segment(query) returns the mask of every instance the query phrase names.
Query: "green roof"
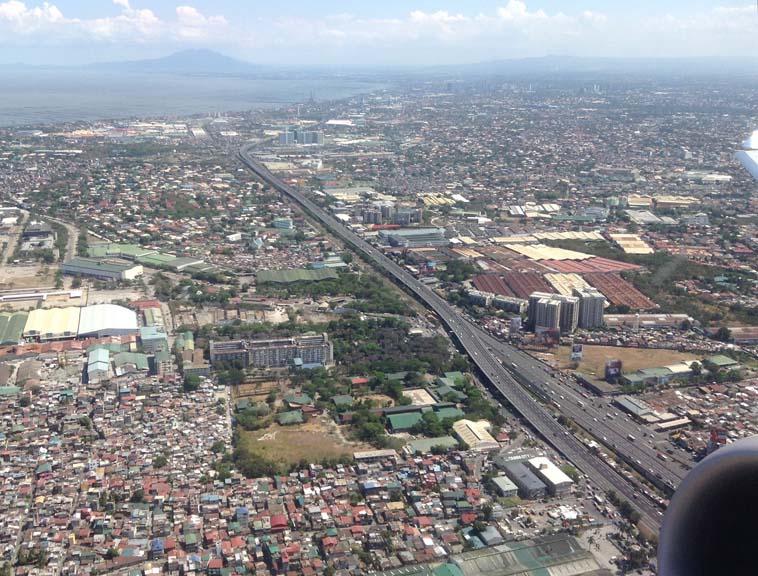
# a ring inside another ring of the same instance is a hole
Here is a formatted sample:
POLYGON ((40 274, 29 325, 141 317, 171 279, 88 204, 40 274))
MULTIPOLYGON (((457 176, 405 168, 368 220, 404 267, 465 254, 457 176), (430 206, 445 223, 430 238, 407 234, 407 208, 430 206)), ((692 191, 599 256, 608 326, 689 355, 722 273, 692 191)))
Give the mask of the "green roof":
POLYGON ((0 387, 0 396, 7 396, 14 395, 18 394, 21 390, 21 388, 14 386, 6 386, 4 387, 0 387))
POLYGON ((63 263, 63 271, 69 273, 75 274, 80 273, 96 273, 100 271, 111 273, 121 273, 134 267, 134 264, 121 264, 97 259, 93 258, 75 257, 63 263))
POLYGON ((147 371, 149 368, 147 356, 139 353, 125 352, 120 352, 113 357, 114 366, 118 367, 128 364, 134 364, 138 370, 142 370, 147 371))
POLYGON ((301 423, 304 421, 302 411, 296 411, 284 412, 277 414, 277 420, 280 425, 288 425, 301 423))
POLYGON ((458 444, 457 440, 451 436, 442 436, 440 437, 418 439, 411 441, 406 444, 406 449, 410 450, 413 454, 430 452, 433 447, 440 446, 447 448, 455 448, 458 444))
POLYGON ((326 268, 321 269, 302 269, 280 270, 262 270, 257 272, 256 279, 258 283, 291 283, 303 281, 318 281, 339 278, 337 273, 334 269, 326 268))
POLYGON ((17 313, 13 314, 7 313, 0 313, 0 345, 6 345, 17 344, 21 338, 28 317, 28 313, 17 313))
POLYGON ((705 359, 709 362, 719 367, 734 366, 740 364, 736 360, 724 355, 715 355, 705 359))
POLYGON ((349 395, 334 395, 331 399, 336 406, 352 406, 354 402, 353 397, 349 395))
POLYGON ((419 412, 412 412, 410 413, 394 414, 387 416, 390 426, 393 431, 401 431, 408 430, 423 420, 422 414, 419 412))
POLYGON ((102 258, 109 256, 121 256, 134 259, 138 256, 156 252, 154 250, 148 249, 136 244, 128 244, 111 243, 107 244, 95 244, 88 247, 88 257, 102 258))
POLYGON ((459 371, 454 371, 450 372, 445 372, 444 377, 449 379, 453 381, 454 382, 458 380, 462 380, 465 381, 465 378, 464 374, 459 371))
POLYGON ((143 256, 138 256, 136 259, 138 262, 144 265, 154 267, 159 267, 166 266, 170 263, 177 259, 175 256, 158 253, 154 252, 143 256))
POLYGON ((289 392, 284 397, 285 402, 303 405, 311 404, 312 400, 310 396, 304 393, 298 394, 299 393, 289 392))
POLYGON ((460 409, 453 407, 444 407, 436 411, 437 417, 441 420, 446 418, 450 418, 459 419, 464 417, 465 415, 460 409))

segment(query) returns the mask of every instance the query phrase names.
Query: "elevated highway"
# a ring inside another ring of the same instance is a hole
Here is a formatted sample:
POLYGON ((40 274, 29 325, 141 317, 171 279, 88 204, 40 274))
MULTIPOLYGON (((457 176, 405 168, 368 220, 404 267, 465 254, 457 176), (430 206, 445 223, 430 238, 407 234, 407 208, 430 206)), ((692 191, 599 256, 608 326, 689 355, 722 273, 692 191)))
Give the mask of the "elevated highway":
POLYGON ((485 378, 524 418, 531 426, 593 482, 596 486, 605 491, 613 490, 639 510, 644 525, 655 532, 659 529, 662 515, 657 505, 635 490, 631 483, 554 419, 551 413, 534 398, 517 380, 512 372, 521 380, 530 376, 520 374, 518 366, 514 367, 511 354, 524 354, 517 349, 497 341, 459 314, 455 308, 376 248, 345 227, 319 206, 306 197, 297 189, 287 184, 254 159, 249 146, 239 151, 239 158, 257 177, 292 200, 334 234, 398 283, 402 285, 435 312, 485 378), (498 348, 492 348, 492 340, 498 343, 498 348))

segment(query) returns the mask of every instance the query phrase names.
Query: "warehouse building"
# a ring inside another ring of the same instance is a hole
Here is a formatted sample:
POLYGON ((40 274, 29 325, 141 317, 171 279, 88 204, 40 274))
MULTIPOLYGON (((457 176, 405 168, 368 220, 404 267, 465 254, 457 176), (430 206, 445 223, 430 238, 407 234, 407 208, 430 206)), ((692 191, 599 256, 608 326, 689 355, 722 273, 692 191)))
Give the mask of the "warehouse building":
POLYGON ((27 317, 22 333, 24 338, 45 341, 81 337, 99 337, 112 335, 117 336, 134 334, 138 332, 136 313, 126 308, 115 305, 105 304, 82 307, 74 307, 43 309, 33 310, 27 317))
POLYGON ((28 313, 0 313, 0 346, 16 345, 22 340, 24 328, 28 317, 28 313))
POLYGON ((121 306, 109 304, 99 304, 82 308, 80 314, 78 332, 79 337, 90 337, 123 336, 137 333, 139 329, 136 312, 121 306))
POLYGON ((536 457, 527 461, 528 465, 535 473, 546 485, 549 493, 552 495, 560 497, 569 493, 573 482, 569 477, 546 457, 536 457))
POLYGON ((110 281, 117 281, 132 280, 143 274, 143 268, 141 264, 121 263, 90 258, 76 257, 62 264, 60 269, 63 274, 86 277, 90 277, 110 281))
POLYGON ((518 488, 520 498, 531 500, 544 498, 547 492, 547 486, 530 469, 524 462, 516 461, 512 462, 507 462, 503 464, 503 468, 506 474, 518 488))
POLYGON ((456 436, 471 449, 477 451, 486 451, 499 449, 499 445, 495 439, 490 435, 489 430, 491 426, 487 420, 473 421, 465 419, 457 420, 453 425, 453 430, 456 436))
POLYGON ((26 338, 38 339, 42 341, 70 338, 75 338, 78 333, 80 314, 80 307, 67 307, 65 308, 37 309, 32 311, 29 315, 22 334, 26 338))

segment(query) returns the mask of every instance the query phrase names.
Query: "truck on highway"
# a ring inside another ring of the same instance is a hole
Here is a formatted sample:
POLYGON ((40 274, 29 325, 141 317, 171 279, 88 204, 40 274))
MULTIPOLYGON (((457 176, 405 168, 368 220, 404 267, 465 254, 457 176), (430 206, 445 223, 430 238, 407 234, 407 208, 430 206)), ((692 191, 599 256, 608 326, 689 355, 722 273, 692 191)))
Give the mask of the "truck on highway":
POLYGON ((635 441, 636 438, 631 434, 628 434, 627 436, 628 440, 633 441, 635 441))

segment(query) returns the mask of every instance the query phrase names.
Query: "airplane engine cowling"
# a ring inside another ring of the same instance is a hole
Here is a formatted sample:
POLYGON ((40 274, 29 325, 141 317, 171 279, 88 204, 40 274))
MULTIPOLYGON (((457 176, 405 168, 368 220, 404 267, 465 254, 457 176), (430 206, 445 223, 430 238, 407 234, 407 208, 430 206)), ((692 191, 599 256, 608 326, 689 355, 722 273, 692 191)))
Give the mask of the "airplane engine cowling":
POLYGON ((758 574, 758 435, 728 445, 714 452, 693 468, 676 491, 665 514, 659 538, 658 555, 658 573, 662 576, 709 576, 758 574))

